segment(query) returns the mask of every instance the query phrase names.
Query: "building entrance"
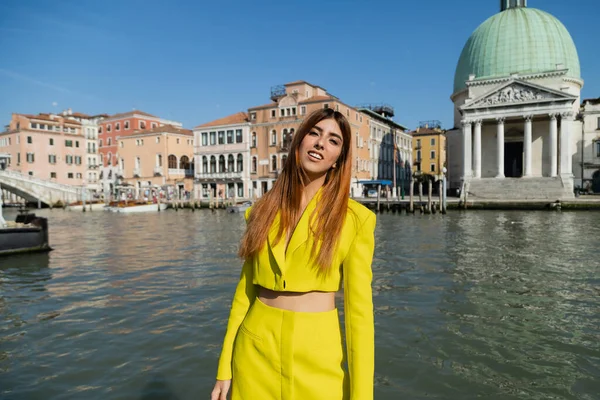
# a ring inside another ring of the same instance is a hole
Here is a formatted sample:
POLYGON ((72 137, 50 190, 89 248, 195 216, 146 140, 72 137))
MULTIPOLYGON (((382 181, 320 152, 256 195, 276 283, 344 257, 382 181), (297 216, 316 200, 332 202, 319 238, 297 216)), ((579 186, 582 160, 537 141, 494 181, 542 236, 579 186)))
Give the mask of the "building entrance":
POLYGON ((504 152, 505 156, 504 165, 504 173, 505 177, 522 177, 523 173, 523 142, 505 142, 505 147, 504 152))

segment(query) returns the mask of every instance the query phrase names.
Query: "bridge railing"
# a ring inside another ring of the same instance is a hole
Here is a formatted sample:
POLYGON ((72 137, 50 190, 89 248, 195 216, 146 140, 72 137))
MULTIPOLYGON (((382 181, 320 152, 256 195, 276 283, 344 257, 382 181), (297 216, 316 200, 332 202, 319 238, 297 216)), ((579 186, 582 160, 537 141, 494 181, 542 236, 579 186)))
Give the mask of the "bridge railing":
POLYGON ((64 191, 66 192, 77 193, 80 191, 80 188, 71 185, 61 184, 37 178, 27 175, 21 173, 17 171, 5 170, 0 170, 0 177, 3 176, 11 177, 25 181, 31 182, 36 184, 42 186, 52 189, 64 191))

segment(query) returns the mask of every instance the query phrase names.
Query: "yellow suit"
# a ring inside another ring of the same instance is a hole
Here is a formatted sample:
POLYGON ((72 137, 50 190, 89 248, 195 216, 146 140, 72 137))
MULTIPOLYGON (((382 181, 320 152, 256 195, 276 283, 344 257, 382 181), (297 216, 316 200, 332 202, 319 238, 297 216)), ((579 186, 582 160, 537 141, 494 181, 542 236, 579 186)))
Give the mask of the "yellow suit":
POLYGON ((268 241, 256 257, 245 261, 235 293, 218 368, 217 380, 233 379, 232 398, 247 399, 334 399, 373 400, 374 349, 374 324, 371 283, 373 278, 371 266, 374 246, 375 215, 365 207, 352 200, 348 200, 348 211, 333 259, 331 270, 327 275, 318 274, 318 268, 309 257, 314 239, 310 229, 310 217, 315 208, 320 192, 307 205, 291 237, 286 252, 284 239, 274 244, 279 225, 279 214, 275 219, 268 236, 268 241), (292 355, 286 358, 286 340, 305 340, 309 336, 318 335, 312 344, 306 344, 306 349, 315 348, 315 341, 326 341, 330 344, 342 339, 334 324, 340 325, 336 313, 298 313, 270 308, 258 300, 256 285, 276 291, 303 292, 313 291, 336 292, 341 288, 342 280, 344 289, 345 326, 348 373, 336 371, 340 368, 342 346, 325 346, 302 368, 292 355), (270 384, 277 386, 260 397, 253 387, 253 393, 242 393, 251 389, 241 384, 236 387, 237 372, 252 377, 255 386, 270 384), (331 368, 324 366, 322 376, 329 376, 319 383, 319 374, 309 376, 311 368, 319 367, 333 359, 331 368), (260 357, 271 360, 268 368, 244 363, 260 357), (277 335, 264 331, 270 322, 282 332, 277 335), (318 328, 326 329, 332 334, 310 331, 318 328), (301 379, 310 380, 310 387, 302 386, 301 379), (281 355, 271 354, 280 350, 276 347, 281 346, 281 355), (240 369, 232 368, 237 360, 240 369), (306 379, 298 376, 306 371, 306 379), (316 388, 315 394, 307 393, 316 388), (293 374, 289 376, 288 365, 293 374), (274 317, 265 317, 271 312, 274 317), (271 376, 280 371, 280 376, 271 376))

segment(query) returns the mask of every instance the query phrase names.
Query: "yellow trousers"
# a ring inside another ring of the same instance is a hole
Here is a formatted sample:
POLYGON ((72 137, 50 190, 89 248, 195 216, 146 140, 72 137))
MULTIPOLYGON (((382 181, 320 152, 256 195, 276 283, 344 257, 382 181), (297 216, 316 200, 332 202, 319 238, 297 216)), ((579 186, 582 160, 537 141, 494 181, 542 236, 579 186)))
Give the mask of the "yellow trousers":
POLYGON ((239 329, 234 346, 232 366, 233 374, 231 392, 231 400, 342 400, 348 398, 348 378, 344 366, 345 361, 339 319, 337 309, 325 312, 294 312, 268 306, 256 298, 239 329))

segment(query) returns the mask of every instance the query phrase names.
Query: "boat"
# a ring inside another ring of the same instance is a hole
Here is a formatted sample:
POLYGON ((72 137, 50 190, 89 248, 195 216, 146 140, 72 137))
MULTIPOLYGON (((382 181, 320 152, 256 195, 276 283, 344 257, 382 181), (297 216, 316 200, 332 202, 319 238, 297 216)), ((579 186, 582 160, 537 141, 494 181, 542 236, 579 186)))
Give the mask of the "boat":
MULTIPOLYGON (((86 202, 85 205, 86 210, 94 211, 98 210, 102 210, 105 208, 106 204, 102 201, 98 201, 94 202, 86 202)), ((79 202, 72 203, 67 206, 66 209, 72 211, 83 211, 83 204, 81 201, 77 201, 79 202)))
POLYGON ((243 201, 245 202, 238 203, 227 207, 226 210, 229 213, 242 213, 252 206, 252 202, 250 201, 243 201))
POLYGON ((2 216, 2 207, 0 202, 0 256, 11 254, 50 251, 48 231, 48 222, 46 218, 39 217, 25 209, 20 209, 15 221, 5 221, 2 216))
POLYGON ((126 213, 149 212, 164 211, 167 207, 167 203, 148 203, 126 202, 121 201, 119 202, 112 202, 107 206, 103 209, 114 212, 126 213))

